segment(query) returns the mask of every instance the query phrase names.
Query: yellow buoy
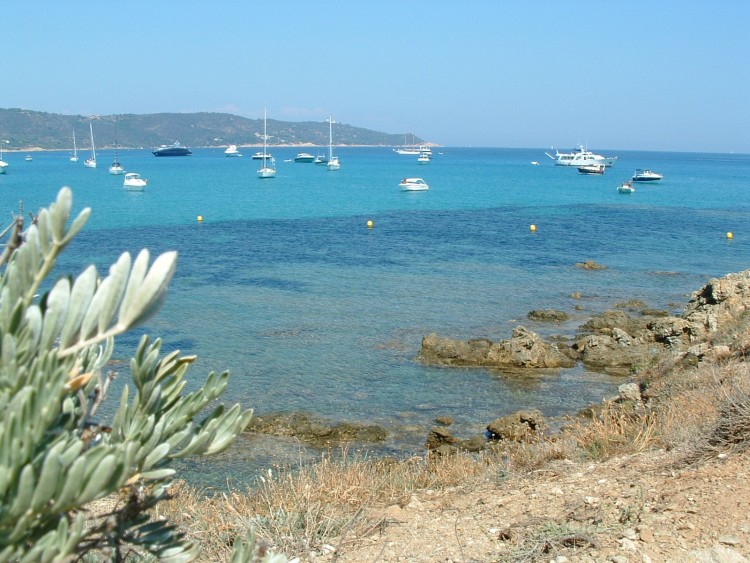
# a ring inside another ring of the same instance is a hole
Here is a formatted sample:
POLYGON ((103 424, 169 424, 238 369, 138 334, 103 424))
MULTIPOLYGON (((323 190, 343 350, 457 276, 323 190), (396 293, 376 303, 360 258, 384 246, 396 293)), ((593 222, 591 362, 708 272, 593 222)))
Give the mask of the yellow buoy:
POLYGON ((532 224, 531 226, 530 224, 530 230, 531 232, 535 232, 536 230, 536 225, 532 224))
POLYGON ((733 233, 731 232, 727 232, 726 234, 726 238, 728 239, 732 239, 733 237, 733 233))
POLYGON ((372 228, 373 226, 373 222, 372 220, 368 220, 367 222, 367 226, 368 228, 372 228))
POLYGON ((201 215, 200 214, 197 218, 198 221, 201 222, 203 221, 203 216, 201 215))

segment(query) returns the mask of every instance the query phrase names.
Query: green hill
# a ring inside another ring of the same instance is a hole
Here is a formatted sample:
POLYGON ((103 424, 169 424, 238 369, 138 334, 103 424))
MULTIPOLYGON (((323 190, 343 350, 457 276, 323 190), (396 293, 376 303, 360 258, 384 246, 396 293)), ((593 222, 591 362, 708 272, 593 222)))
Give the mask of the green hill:
MULTIPOLYGON (((0 110, 0 139, 9 141, 3 145, 6 150, 25 150, 37 147, 44 149, 69 149, 72 145, 72 136, 74 130, 79 148, 89 147, 89 122, 93 125, 96 147, 111 147, 115 145, 126 148, 152 147, 179 141, 183 146, 194 147, 225 146, 229 144, 246 145, 262 145, 263 120, 246 118, 226 113, 177 113, 100 115, 94 116, 64 115, 13 108, 0 110)), ((290 122, 268 119, 269 145, 328 145, 328 122, 290 122)), ((334 126, 334 140, 337 145, 395 146, 403 144, 404 133, 387 134, 337 122, 334 126)), ((416 137, 415 143, 424 142, 416 137)))

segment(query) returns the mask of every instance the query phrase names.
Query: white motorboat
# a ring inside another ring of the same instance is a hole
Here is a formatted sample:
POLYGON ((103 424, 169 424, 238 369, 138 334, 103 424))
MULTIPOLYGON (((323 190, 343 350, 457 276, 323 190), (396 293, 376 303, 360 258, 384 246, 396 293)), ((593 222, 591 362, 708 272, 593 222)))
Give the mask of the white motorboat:
POLYGON ((333 120, 330 114, 328 119, 329 127, 329 153, 328 160, 326 165, 328 170, 334 171, 340 169, 340 165, 339 158, 333 155, 332 142, 332 128, 333 120))
POLYGON ((429 164, 431 160, 431 153, 425 152, 420 152, 420 153, 417 159, 418 164, 429 164))
POLYGON ((75 130, 73 130, 73 143, 74 147, 72 156, 70 157, 70 161, 73 162, 78 162, 79 159, 77 153, 77 147, 76 143, 75 130))
POLYGON ((267 112, 265 107, 264 109, 264 130, 263 139, 264 143, 262 163, 257 172, 259 178, 274 178, 276 173, 274 157, 268 158, 267 153, 267 112))
POLYGON ((142 178, 138 173, 131 172, 125 174, 124 180, 123 184, 125 189, 131 191, 143 191, 147 184, 147 180, 142 178))
POLYGON ((25 161, 32 161, 33 159, 31 155, 26 155, 25 157, 25 161))
POLYGON ((320 154, 316 156, 314 160, 314 164, 320 165, 324 165, 327 164, 328 160, 326 156, 321 154, 320 154))
POLYGON ((257 160, 261 160, 265 158, 267 159, 271 159, 272 155, 265 152, 259 151, 252 155, 251 159, 257 160))
POLYGON ((557 166, 582 166, 598 164, 602 164, 607 167, 611 167, 618 157, 607 157, 596 154, 580 145, 570 153, 562 153, 556 150, 554 155, 546 152, 544 153, 553 160, 557 166))
POLYGON ((3 144, 5 143, 9 143, 9 141, 1 140, 0 141, 0 174, 5 174, 6 170, 9 165, 8 163, 3 160, 3 144))
POLYGON ((576 169, 578 169, 579 174, 590 175, 603 175, 606 168, 604 164, 593 164, 589 165, 580 166, 576 169))
POLYGON ((224 152, 225 156, 228 157, 241 157, 242 155, 239 151, 237 147, 237 145, 231 144, 224 152))
POLYGON ((632 181, 625 181, 627 182, 622 182, 620 186, 616 189, 620 193, 634 193, 636 188, 632 185, 632 181))
POLYGON ((632 181, 639 182, 657 181, 662 179, 663 175, 652 171, 647 169, 636 169, 632 177, 632 181))
POLYGON ((93 131, 92 125, 90 122, 90 128, 91 150, 91 157, 87 159, 83 162, 85 166, 91 168, 96 168, 97 164, 96 159, 96 153, 95 149, 93 131))
POLYGON ((399 187, 404 191, 425 191, 429 189, 428 184, 421 178, 405 178, 399 183, 399 187))
POLYGON ((313 155, 306 152, 299 152, 294 158, 294 162, 306 163, 310 163, 314 161, 315 157, 313 155))

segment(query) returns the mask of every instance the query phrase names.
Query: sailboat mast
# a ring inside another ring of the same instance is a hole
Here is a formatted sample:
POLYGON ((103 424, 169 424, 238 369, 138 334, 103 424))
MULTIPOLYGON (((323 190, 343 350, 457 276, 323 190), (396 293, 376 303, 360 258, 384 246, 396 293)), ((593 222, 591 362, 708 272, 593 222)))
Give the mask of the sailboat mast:
POLYGON ((264 107, 264 132, 263 137, 264 141, 263 158, 263 164, 264 168, 266 167, 267 145, 267 108, 264 107))
POLYGON ((332 154, 332 118, 330 114, 329 115, 329 120, 328 118, 329 124, 329 163, 331 160, 333 155, 332 154))

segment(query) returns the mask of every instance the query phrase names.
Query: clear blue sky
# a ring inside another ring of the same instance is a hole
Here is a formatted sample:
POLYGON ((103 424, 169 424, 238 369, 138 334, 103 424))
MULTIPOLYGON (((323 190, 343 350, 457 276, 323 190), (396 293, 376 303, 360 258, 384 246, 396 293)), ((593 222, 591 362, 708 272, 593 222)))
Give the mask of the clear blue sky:
POLYGON ((389 133, 411 132, 443 146, 551 147, 569 148, 580 142, 594 149, 630 149, 750 153, 750 1, 641 0, 619 1, 383 0, 326 2, 296 1, 129 0, 124 2, 31 0, 2 2, 0 57, 0 106, 67 114, 100 114, 213 111, 259 119, 267 105, 270 118, 293 121, 323 121, 330 111, 337 121, 389 133))

